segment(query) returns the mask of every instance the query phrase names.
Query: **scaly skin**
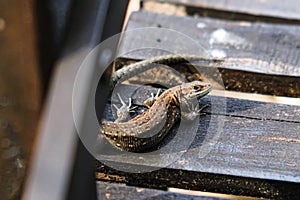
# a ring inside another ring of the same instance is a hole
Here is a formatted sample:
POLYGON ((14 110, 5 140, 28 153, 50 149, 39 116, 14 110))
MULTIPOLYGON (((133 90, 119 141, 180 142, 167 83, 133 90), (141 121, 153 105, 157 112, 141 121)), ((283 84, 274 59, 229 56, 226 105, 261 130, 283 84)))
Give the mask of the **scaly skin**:
POLYGON ((186 83, 169 89, 159 96, 151 107, 146 111, 140 115, 126 122, 114 122, 102 121, 101 126, 101 131, 106 137, 110 143, 124 150, 134 152, 140 152, 145 151, 150 148, 161 142, 171 128, 180 117, 180 105, 186 104, 187 105, 194 99, 203 97, 211 91, 211 84, 198 81, 194 81, 192 82, 186 83))

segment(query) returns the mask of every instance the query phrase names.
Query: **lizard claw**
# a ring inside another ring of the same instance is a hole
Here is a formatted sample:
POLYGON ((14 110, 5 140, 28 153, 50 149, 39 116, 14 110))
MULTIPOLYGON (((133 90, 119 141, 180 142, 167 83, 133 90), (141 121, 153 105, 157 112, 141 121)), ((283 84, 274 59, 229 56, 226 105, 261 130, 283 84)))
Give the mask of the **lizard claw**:
POLYGON ((188 107, 188 112, 182 112, 182 115, 183 119, 190 121, 194 120, 194 119, 200 115, 204 114, 200 112, 207 107, 209 106, 207 104, 203 106, 200 108, 199 109, 197 104, 195 107, 193 103, 192 105, 188 107))
POLYGON ((161 88, 159 88, 155 96, 154 97, 154 93, 151 93, 151 97, 145 100, 144 103, 146 107, 150 108, 154 103, 159 96, 160 92, 161 92, 161 88))
POLYGON ((119 94, 117 94, 118 97, 122 105, 119 109, 114 103, 113 105, 117 110, 117 119, 114 121, 119 122, 124 122, 130 120, 130 114, 129 114, 132 110, 134 108, 131 108, 132 104, 132 100, 130 97, 128 100, 128 105, 126 104, 119 94))

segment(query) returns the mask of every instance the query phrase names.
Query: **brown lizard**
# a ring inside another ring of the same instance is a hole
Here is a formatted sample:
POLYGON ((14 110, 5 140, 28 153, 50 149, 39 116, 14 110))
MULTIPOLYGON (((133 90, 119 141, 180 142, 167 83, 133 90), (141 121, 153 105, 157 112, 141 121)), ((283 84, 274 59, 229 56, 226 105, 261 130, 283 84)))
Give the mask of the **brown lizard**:
MULTIPOLYGON (((102 121, 101 126, 101 132, 105 135, 109 142, 124 150, 135 152, 145 151, 160 142, 168 132, 175 122, 179 119, 180 113, 179 106, 196 107, 193 105, 189 105, 189 93, 194 94, 198 99, 208 94, 211 89, 211 84, 197 81, 189 83, 183 83, 175 78, 179 86, 176 86, 164 92, 161 96, 153 98, 147 104, 148 107, 152 105, 149 110, 138 116, 128 121, 131 102, 129 99, 129 107, 119 98, 122 104, 118 111, 118 119, 114 122, 102 121), (182 95, 184 98, 176 95, 182 95), (193 84, 196 88, 192 88, 193 84)), ((116 84, 147 70, 155 67, 160 64, 171 64, 180 62, 199 61, 206 65, 218 65, 225 61, 220 58, 212 58, 193 55, 164 55, 137 62, 124 67, 118 70, 113 75, 110 84, 110 88, 112 91, 116 84)), ((187 119, 192 119, 197 115, 201 109, 192 111, 183 115, 187 119)))
MULTIPOLYGON (((199 81, 192 81, 194 82, 185 83, 181 85, 173 87, 167 90, 161 95, 160 95, 148 110, 132 119, 126 122, 116 122, 102 121, 101 126, 101 131, 106 137, 110 143, 124 150, 135 152, 142 152, 160 143, 177 120, 179 120, 181 115, 186 115, 179 111, 183 106, 190 107, 190 103, 194 100, 202 97, 209 93, 211 89, 211 84, 199 81)), ((192 115, 189 112, 186 116, 190 119, 192 115)))

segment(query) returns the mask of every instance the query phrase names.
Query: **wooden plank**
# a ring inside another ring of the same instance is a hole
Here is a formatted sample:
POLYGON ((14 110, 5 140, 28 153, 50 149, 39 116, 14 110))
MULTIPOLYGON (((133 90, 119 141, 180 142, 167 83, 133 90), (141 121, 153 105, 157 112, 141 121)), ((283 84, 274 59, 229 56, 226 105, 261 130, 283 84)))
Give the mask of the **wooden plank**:
POLYGON ((157 2, 161 2, 184 5, 187 6, 212 9, 233 12, 251 14, 251 15, 266 16, 272 17, 289 19, 298 20, 300 19, 300 9, 295 5, 299 5, 300 1, 296 0, 287 1, 283 2, 278 0, 268 0, 264 1, 254 0, 253 1, 249 0, 245 1, 233 0, 168 0, 160 1, 162 0, 157 0, 157 2))
MULTIPOLYGON (((287 105, 250 101, 209 95, 202 99, 201 103, 211 105, 205 110, 206 116, 200 117, 199 129, 191 148, 186 152, 182 158, 184 160, 173 163, 172 168, 235 175, 300 182, 300 138, 298 132, 300 125, 300 107, 295 105, 287 105), (211 151, 205 158, 201 158, 199 163, 193 162, 199 159, 199 155, 195 153, 201 145, 203 138, 202 130, 206 130, 205 135, 209 135, 215 143, 211 147, 211 151), (224 164, 231 167, 224 171, 224 164), (249 163, 253 163, 253 167, 249 168, 249 163), (256 172, 261 171, 261 173, 256 172)), ((139 101, 133 100, 137 104, 142 104, 145 98, 149 97, 152 90, 145 92, 134 87, 120 87, 118 91, 125 100, 131 97, 139 101)), ((112 120, 111 112, 107 110, 108 118, 106 119, 112 120)), ((130 158, 127 162, 131 163, 130 158)))
MULTIPOLYGON (((300 40, 298 36, 300 27, 292 25, 286 25, 232 21, 226 21, 207 18, 198 18, 170 16, 145 12, 137 12, 132 14, 125 30, 132 30, 138 28, 155 27, 171 29, 194 39, 203 49, 198 49, 198 53, 203 50, 210 56, 222 56, 229 60, 224 64, 228 68, 246 70, 256 72, 280 75, 285 75, 298 77, 300 74, 300 61, 299 57, 300 49, 300 40), (228 58, 238 58, 242 60, 231 60, 228 58)), ((126 35, 123 40, 120 53, 128 53, 128 49, 140 49, 145 47, 160 48, 164 50, 166 45, 171 46, 167 49, 174 49, 173 53, 183 48, 187 48, 187 54, 191 50, 186 47, 172 35, 167 36, 157 29, 155 31, 161 33, 155 34, 149 33, 135 30, 135 34, 126 35)), ((152 52, 135 52, 125 56, 129 58, 140 59, 148 58, 156 54, 152 52)))
MULTIPOLYGON (((205 115, 200 117, 197 133, 192 143, 188 149, 179 149, 185 153, 168 166, 150 159, 142 154, 138 154, 138 158, 118 151, 113 152, 109 149, 109 155, 104 162, 110 166, 121 166, 124 172, 116 171, 99 164, 97 176, 99 180, 114 181, 148 187, 175 187, 216 192, 271 198, 277 198, 283 195, 299 195, 295 189, 299 187, 300 179, 300 138, 298 133, 300 126, 300 105, 287 105, 249 100, 209 95, 201 99, 201 104, 209 104, 208 108, 204 110, 205 115), (125 172, 128 168, 138 171, 151 166, 155 168, 164 168, 157 172, 133 175, 125 172), (288 191, 284 188, 294 188, 288 191)), ((157 89, 125 85, 120 87, 118 91, 124 99, 133 98, 135 104, 141 105, 144 99, 157 89)), ((109 108, 106 113, 107 120, 114 120, 109 108)), ((162 159, 168 159, 165 154, 162 159)), ((185 132, 186 136, 192 132, 185 132)), ((180 146, 180 141, 175 145, 180 146)), ((114 97, 112 103, 117 103, 114 99, 114 97)), ((173 129, 171 134, 177 131, 173 129)), ((179 150, 175 147, 174 152, 179 150)))
MULTIPOLYGON (((172 188, 183 188, 186 190, 205 191, 209 192, 244 196, 236 199, 243 199, 248 196, 260 198, 275 199, 294 199, 300 195, 299 190, 299 184, 290 183, 286 182, 246 178, 234 176, 227 176, 218 174, 204 173, 182 170, 173 170, 169 168, 163 168, 159 170, 146 173, 127 173, 122 171, 118 171, 99 163, 98 168, 97 179, 101 181, 117 182, 138 187, 155 188, 172 191, 172 188)), ((140 166, 132 165, 127 165, 127 167, 138 169, 140 166)))
POLYGON ((98 199, 104 200, 113 199, 122 199, 127 200, 137 199, 135 200, 144 199, 178 199, 195 200, 193 199, 202 200, 223 200, 226 198, 233 197, 235 196, 224 195, 220 195, 202 192, 202 193, 198 192, 198 194, 194 192, 194 195, 190 194, 182 194, 174 192, 170 192, 166 191, 151 189, 135 187, 118 184, 106 183, 98 181, 97 183, 98 195, 98 199))

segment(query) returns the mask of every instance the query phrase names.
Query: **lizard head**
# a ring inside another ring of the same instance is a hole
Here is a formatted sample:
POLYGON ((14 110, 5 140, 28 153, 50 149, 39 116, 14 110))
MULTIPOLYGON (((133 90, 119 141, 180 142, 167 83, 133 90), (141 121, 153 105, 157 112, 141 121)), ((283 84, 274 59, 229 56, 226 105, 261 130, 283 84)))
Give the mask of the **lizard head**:
POLYGON ((192 99, 199 98, 204 96, 210 92, 212 88, 212 85, 209 83, 204 82, 200 81, 192 81, 194 82, 185 83, 180 86, 180 96, 188 100, 188 99, 192 99))

